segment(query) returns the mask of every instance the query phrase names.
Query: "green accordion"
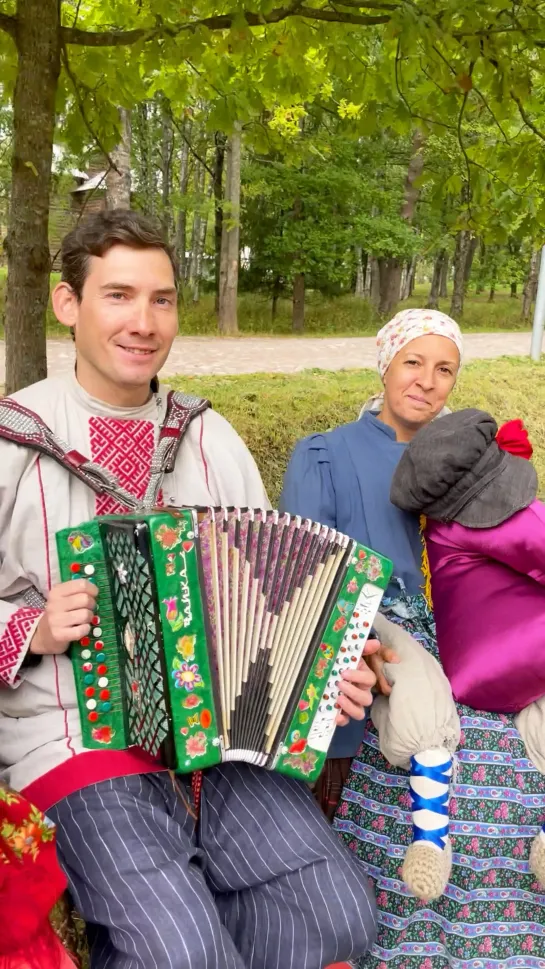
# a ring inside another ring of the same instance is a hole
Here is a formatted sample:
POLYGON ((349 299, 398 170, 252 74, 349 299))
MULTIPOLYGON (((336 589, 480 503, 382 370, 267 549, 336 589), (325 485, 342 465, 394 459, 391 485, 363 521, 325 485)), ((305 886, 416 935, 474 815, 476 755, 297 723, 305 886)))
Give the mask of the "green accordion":
POLYGON ((335 727, 339 679, 343 671, 357 667, 393 567, 388 560, 334 530, 310 521, 271 510, 171 508, 148 513, 103 517, 57 534, 62 581, 86 577, 98 586, 97 607, 90 635, 71 646, 84 743, 87 748, 124 749, 134 744, 159 757, 167 768, 183 773, 200 770, 228 760, 244 761, 312 782, 320 775, 335 727))

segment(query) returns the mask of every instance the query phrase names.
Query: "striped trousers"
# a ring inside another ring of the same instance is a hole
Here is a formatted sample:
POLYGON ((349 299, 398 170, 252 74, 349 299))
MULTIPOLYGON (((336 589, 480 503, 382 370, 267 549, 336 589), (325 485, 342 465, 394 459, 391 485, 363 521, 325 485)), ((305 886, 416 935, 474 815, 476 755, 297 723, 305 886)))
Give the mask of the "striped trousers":
POLYGON ((321 969, 329 964, 365 955, 375 939, 375 908, 369 881, 355 856, 341 845, 304 785, 270 772, 239 764, 226 764, 205 772, 197 826, 190 810, 189 788, 182 777, 179 794, 167 773, 122 777, 81 789, 47 811, 58 827, 58 851, 77 907, 89 927, 92 969, 321 969))

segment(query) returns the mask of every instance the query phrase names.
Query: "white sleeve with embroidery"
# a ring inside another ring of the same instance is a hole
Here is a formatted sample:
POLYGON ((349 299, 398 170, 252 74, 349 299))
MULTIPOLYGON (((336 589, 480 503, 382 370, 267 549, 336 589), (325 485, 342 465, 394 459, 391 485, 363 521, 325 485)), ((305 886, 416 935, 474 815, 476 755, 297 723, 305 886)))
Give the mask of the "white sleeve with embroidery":
MULTIPOLYGON (((25 677, 20 668, 27 654, 32 636, 43 610, 25 605, 23 594, 32 583, 24 574, 20 552, 24 539, 17 523, 21 521, 21 517, 15 513, 15 503, 23 475, 32 459, 31 452, 0 440, 0 687, 17 687, 25 677)), ((32 533, 32 523, 29 523, 28 538, 32 533)))

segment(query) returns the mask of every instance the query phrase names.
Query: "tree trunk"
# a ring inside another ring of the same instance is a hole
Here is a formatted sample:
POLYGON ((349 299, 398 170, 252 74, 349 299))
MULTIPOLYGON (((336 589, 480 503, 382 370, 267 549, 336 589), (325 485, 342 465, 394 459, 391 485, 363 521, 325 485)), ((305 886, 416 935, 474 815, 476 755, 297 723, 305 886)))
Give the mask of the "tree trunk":
POLYGON ((495 301, 495 295, 496 281, 494 280, 491 285, 490 291, 489 294, 488 303, 491 303, 495 301))
POLYGON ((106 208, 111 209, 121 208, 129 209, 131 205, 131 119, 129 111, 122 107, 118 108, 120 123, 120 141, 111 153, 111 157, 117 169, 110 168, 106 176, 106 208))
POLYGON ((517 298, 517 282, 515 281, 516 282, 511 282, 510 287, 510 294, 511 298, 517 298))
POLYGON ((400 292, 402 269, 402 264, 400 260, 394 257, 382 258, 378 260, 380 287, 380 291, 379 314, 386 316, 391 316, 400 299, 400 292))
POLYGON ((380 302, 380 278, 379 261, 374 257, 370 257, 370 267, 369 271, 370 281, 369 285, 370 289, 370 299, 373 305, 378 309, 380 302))
POLYGON ((430 291, 427 303, 427 308, 437 310, 440 293, 441 282, 445 264, 447 261, 447 254, 445 248, 438 253, 435 260, 430 291))
MULTIPOLYGON (((387 257, 379 260, 380 288, 380 295, 379 312, 383 315, 387 316, 391 315, 400 298, 401 292, 402 262, 398 257, 387 257)), ((422 172, 424 161, 421 149, 424 143, 424 135, 418 130, 413 137, 412 153, 408 168, 405 182, 404 199, 401 211, 401 218, 410 223, 413 219, 420 190, 415 184, 422 172)))
POLYGON ((237 308, 240 226, 241 147, 241 125, 237 122, 227 145, 225 202, 228 206, 228 211, 224 213, 222 232, 220 279, 220 292, 218 325, 220 333, 227 335, 236 335, 238 331, 237 308))
POLYGON ((196 279, 198 274, 199 246, 201 235, 202 211, 201 213, 202 198, 204 190, 205 170, 203 165, 197 161, 195 165, 194 176, 194 185, 195 207, 193 218, 191 245, 191 254, 188 283, 194 289, 196 279))
POLYGON ((292 328, 294 333, 302 333, 304 330, 305 308, 305 274, 301 272, 294 275, 293 283, 293 298, 292 328))
MULTIPOLYGON (((299 266, 299 271, 294 274, 293 280, 292 303, 292 331, 300 334, 304 328, 305 306, 305 275, 303 270, 304 252, 301 250, 293 253, 293 263, 299 266)), ((295 222, 302 220, 303 216, 303 205, 301 197, 297 196, 294 201, 292 217, 295 222)))
POLYGON ((355 246, 356 271, 355 296, 357 298, 364 298, 365 292, 365 273, 361 246, 355 246))
POLYGON ((149 103, 143 102, 138 107, 137 123, 135 127, 138 136, 133 145, 137 148, 140 162, 142 191, 143 197, 143 210, 146 215, 153 216, 155 209, 155 166, 153 156, 153 140, 151 135, 152 107, 149 103))
POLYGON ((215 209, 214 238, 215 264, 215 313, 219 313, 220 274, 223 219, 223 179, 226 145, 226 139, 222 132, 216 132, 215 139, 215 154, 213 187, 214 191, 215 209))
POLYGON ((448 299, 448 284, 450 264, 450 260, 446 252, 441 271, 441 276, 439 292, 439 299, 448 299))
POLYGON ((50 258, 48 239, 48 225, 56 95, 60 66, 60 6, 57 0, 17 0, 17 45, 18 69, 13 99, 13 139, 11 196, 6 247, 8 258, 5 329, 6 335, 6 392, 11 393, 47 376, 45 317, 49 293, 50 258))
POLYGON ((181 128, 182 134, 182 142, 180 152, 180 166, 179 183, 180 205, 177 218, 176 235, 176 250, 178 258, 180 275, 181 281, 185 283, 187 271, 186 258, 187 232, 187 214, 186 205, 189 176, 189 146, 186 140, 187 136, 187 125, 184 121, 181 128))
POLYGON ((479 238, 474 236, 470 240, 467 251, 464 272, 464 278, 465 296, 467 294, 474 258, 479 242, 479 238))
POLYGON ((462 230, 457 233, 454 261, 454 271, 453 290, 450 311, 450 315, 455 319, 461 316, 463 312, 465 289, 465 269, 468 250, 470 241, 468 230, 462 230))
POLYGON ((417 258, 415 254, 407 265, 401 296, 402 300, 406 300, 411 296, 414 289, 414 285, 417 263, 417 258))
MULTIPOLYGON (((196 269, 193 282, 193 288, 192 299, 193 303, 198 303, 200 298, 200 284, 202 277, 202 266, 204 253, 205 249, 208 226, 208 209, 201 218, 201 228, 197 246, 196 269)), ((212 195, 213 189, 213 183, 211 179, 209 186, 207 197, 209 202, 212 195)))
POLYGON ((280 274, 276 274, 273 281, 272 294, 271 318, 273 321, 277 318, 278 301, 281 294, 282 286, 282 278, 280 274))
POLYGON ((161 173, 162 177, 161 196, 161 220, 163 231, 166 237, 170 237, 172 225, 171 202, 172 160, 174 146, 173 131, 170 103, 164 97, 162 108, 162 132, 161 155, 161 173))
POLYGON ((528 273, 524 284, 521 314, 521 318, 526 321, 530 319, 532 305, 536 298, 539 269, 541 257, 541 250, 536 250, 532 252, 528 273))

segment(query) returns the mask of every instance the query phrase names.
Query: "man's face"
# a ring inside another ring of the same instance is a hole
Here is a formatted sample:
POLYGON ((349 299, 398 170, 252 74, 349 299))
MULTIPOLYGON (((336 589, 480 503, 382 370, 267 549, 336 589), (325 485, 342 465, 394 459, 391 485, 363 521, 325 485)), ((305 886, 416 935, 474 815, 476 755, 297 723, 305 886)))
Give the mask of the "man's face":
POLYGON ((91 257, 80 303, 65 282, 58 285, 53 294, 53 307, 60 321, 74 328, 77 359, 77 374, 79 382, 91 395, 110 403, 129 406, 144 402, 149 395, 150 381, 163 367, 178 329, 177 298, 173 270, 168 255, 160 249, 136 249, 117 244, 102 257, 91 257))

